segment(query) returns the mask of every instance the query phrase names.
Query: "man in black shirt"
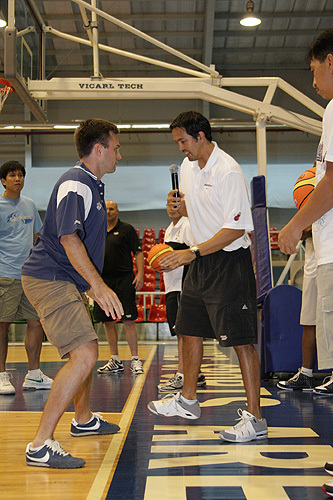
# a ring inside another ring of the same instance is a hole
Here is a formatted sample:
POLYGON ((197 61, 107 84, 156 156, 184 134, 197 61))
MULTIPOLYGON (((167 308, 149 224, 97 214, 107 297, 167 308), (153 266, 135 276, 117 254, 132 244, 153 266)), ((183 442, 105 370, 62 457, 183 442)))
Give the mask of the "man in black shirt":
MULTIPOLYGON (((136 231, 132 226, 119 220, 118 216, 119 212, 117 204, 113 201, 107 201, 106 205, 108 217, 108 226, 105 247, 104 267, 102 273, 102 277, 106 284, 114 290, 123 305, 124 313, 121 319, 124 324, 126 332, 126 337, 132 356, 131 371, 136 374, 143 373, 142 363, 138 357, 137 332, 135 322, 137 315, 135 291, 141 289, 143 284, 144 264, 144 258, 136 231), (137 273, 134 277, 132 253, 135 257, 137 268, 137 273)), ((118 349, 118 338, 115 321, 111 316, 107 316, 95 301, 94 306, 94 317, 97 322, 104 322, 106 334, 110 349, 111 356, 108 362, 98 369, 98 373, 115 373, 124 371, 123 363, 120 359, 118 349)))

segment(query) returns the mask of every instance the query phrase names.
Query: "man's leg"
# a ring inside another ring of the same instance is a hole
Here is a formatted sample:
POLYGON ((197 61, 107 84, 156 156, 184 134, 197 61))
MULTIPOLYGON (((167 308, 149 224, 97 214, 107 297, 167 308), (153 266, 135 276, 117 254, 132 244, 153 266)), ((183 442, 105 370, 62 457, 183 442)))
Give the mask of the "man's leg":
POLYGON ((116 322, 111 321, 113 322, 106 322, 104 323, 106 334, 107 340, 109 345, 111 357, 113 355, 118 355, 118 335, 116 327, 116 322))
POLYGON ((55 378, 48 400, 45 406, 38 430, 32 445, 35 448, 43 445, 46 439, 53 438, 53 434, 59 420, 67 408, 74 397, 77 396, 75 400, 78 407, 76 417, 81 421, 88 421, 92 415, 89 405, 89 396, 91 381, 91 373, 98 357, 98 350, 97 341, 93 340, 75 349, 69 353, 69 360, 60 370, 55 378))
POLYGON ((178 373, 184 374, 183 352, 183 337, 181 334, 177 334, 178 346, 178 373))
POLYGON ((28 359, 28 369, 33 370, 38 369, 40 364, 40 357, 44 332, 39 320, 27 319, 27 327, 25 337, 25 347, 28 359))
POLYGON ((132 357, 134 356, 138 357, 138 349, 137 332, 136 325, 134 321, 132 320, 126 320, 128 321, 124 321, 124 324, 126 332, 126 337, 130 350, 132 357))
POLYGON ((239 361, 247 398, 248 407, 248 411, 253 415, 259 419, 261 419, 260 406, 260 364, 257 352, 252 344, 248 345, 236 346, 234 348, 237 354, 239 361))
POLYGON ((8 349, 8 332, 10 324, 9 322, 0 322, 0 372, 5 372, 6 370, 5 365, 7 357, 8 349))
POLYGON ((316 326, 307 326, 303 325, 302 348, 302 360, 303 367, 309 369, 313 369, 314 362, 316 354, 316 326))
POLYGON ((201 337, 195 337, 191 336, 183 335, 183 345, 182 352, 183 356, 184 372, 184 383, 182 392, 182 396, 187 399, 192 400, 196 400, 196 392, 198 377, 199 372, 202 361, 203 353, 203 343, 201 337))

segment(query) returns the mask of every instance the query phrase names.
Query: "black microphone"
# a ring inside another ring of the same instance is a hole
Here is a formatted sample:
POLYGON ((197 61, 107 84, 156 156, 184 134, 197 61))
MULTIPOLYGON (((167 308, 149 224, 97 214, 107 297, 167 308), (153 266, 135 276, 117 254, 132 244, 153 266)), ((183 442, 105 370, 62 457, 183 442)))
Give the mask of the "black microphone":
POLYGON ((178 193, 175 193, 174 195, 175 197, 179 196, 179 190, 178 173, 178 167, 176 164, 172 164, 169 168, 170 174, 171 172, 172 189, 174 190, 178 190, 178 193))

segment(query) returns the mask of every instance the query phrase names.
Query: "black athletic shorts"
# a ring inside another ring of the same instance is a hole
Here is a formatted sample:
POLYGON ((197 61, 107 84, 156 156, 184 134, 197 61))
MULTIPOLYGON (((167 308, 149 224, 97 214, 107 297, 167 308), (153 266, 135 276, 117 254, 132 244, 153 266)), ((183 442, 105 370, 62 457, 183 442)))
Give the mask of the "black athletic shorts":
MULTIPOLYGON (((127 320, 135 320, 138 315, 136 305, 136 294, 135 287, 133 283, 134 277, 133 272, 119 277, 104 279, 105 283, 116 293, 122 304, 124 310, 124 314, 121 319, 122 321, 127 320)), ((111 316, 107 316, 97 303, 95 301, 93 314, 96 322, 110 322, 115 321, 111 316)))
POLYGON ((235 251, 229 252, 222 250, 196 260, 191 263, 183 285, 176 325, 176 332, 183 335, 211 338, 216 338, 222 347, 252 344, 257 343, 257 311, 256 288, 250 250, 241 248, 235 251))
POLYGON ((166 314, 171 335, 174 336, 176 335, 175 327, 178 308, 179 304, 180 296, 180 291, 173 291, 166 294, 166 314))

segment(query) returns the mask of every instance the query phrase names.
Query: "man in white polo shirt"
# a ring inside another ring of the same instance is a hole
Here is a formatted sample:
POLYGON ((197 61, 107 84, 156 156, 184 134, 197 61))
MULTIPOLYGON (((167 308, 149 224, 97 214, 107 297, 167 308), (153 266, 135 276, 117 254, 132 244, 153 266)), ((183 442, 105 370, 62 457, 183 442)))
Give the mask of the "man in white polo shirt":
POLYGON ((259 359, 253 344, 257 342, 256 303, 256 288, 247 233, 253 229, 247 182, 237 162, 212 141, 211 128, 207 119, 199 113, 190 111, 179 115, 170 126, 174 140, 186 156, 181 167, 180 193, 175 198, 176 190, 169 192, 168 205, 178 210, 179 214, 188 216, 195 243, 190 249, 171 252, 161 260, 162 270, 167 271, 182 265, 191 264, 184 282, 176 324, 176 331, 183 336, 184 383, 182 392, 171 398, 149 403, 148 409, 156 414, 194 419, 199 418, 201 411, 196 396, 196 384, 203 354, 202 337, 216 338, 223 347, 233 346, 238 356, 247 397, 248 410, 238 410, 240 421, 236 426, 220 433, 221 439, 233 442, 244 442, 267 437, 267 425, 260 412, 260 372, 259 359))

